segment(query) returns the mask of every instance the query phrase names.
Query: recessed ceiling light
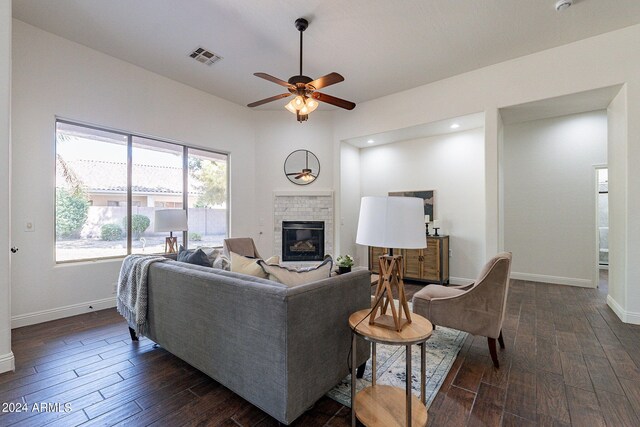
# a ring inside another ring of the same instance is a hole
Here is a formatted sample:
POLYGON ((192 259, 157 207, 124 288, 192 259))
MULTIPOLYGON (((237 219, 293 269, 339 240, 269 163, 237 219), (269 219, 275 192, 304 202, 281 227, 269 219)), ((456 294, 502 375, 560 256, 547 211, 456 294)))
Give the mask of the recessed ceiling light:
POLYGON ((370 139, 368 140, 367 141, 368 144, 373 144, 375 141, 371 139, 370 139))
POLYGON ((460 125, 456 123, 453 124, 449 127, 452 129, 456 129, 460 127, 460 125))

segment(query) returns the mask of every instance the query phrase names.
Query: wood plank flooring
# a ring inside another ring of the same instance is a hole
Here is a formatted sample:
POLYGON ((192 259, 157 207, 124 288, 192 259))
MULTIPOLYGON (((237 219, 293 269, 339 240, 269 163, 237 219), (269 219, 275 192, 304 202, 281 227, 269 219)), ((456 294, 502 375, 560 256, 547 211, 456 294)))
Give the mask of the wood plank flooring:
MULTIPOLYGON (((510 289, 504 332, 506 349, 499 352, 501 369, 493 369, 485 338, 469 336, 429 410, 429 426, 640 426, 640 326, 624 325, 606 305, 606 279, 598 290, 514 281, 510 289)), ((276 426, 277 421, 214 381, 146 339, 132 344, 125 323, 114 309, 96 312, 13 330, 12 343, 17 362, 16 372, 0 374, 0 404, 10 402, 31 405, 42 402, 62 405, 54 411, 0 413, 0 426, 73 426, 77 425, 160 426, 276 426), (63 404, 68 404, 72 410, 65 413, 63 404)), ((349 426, 350 410, 328 398, 324 398, 295 422, 295 426, 349 426)), ((422 287, 418 285, 406 285, 409 297, 422 287)))

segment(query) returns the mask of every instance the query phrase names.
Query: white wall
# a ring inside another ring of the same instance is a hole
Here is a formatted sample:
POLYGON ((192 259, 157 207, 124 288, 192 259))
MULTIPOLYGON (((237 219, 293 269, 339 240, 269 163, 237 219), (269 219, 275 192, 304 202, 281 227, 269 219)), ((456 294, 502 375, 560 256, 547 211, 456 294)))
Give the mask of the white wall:
POLYGON ((254 187, 254 130, 249 110, 43 31, 19 21, 13 20, 13 95, 12 105, 13 143, 12 230, 15 244, 21 251, 13 257, 12 312, 14 326, 29 324, 88 311, 90 303, 96 309, 114 305, 113 292, 121 260, 56 265, 54 261, 54 141, 56 116, 177 141, 200 147, 230 151, 231 235, 247 235, 253 231, 254 187), (24 233, 23 223, 28 219, 35 223, 35 232, 24 233))
POLYGON ((356 239, 357 228, 361 196, 361 172, 360 149, 347 143, 342 143, 340 147, 340 166, 339 170, 340 196, 339 205, 342 206, 342 215, 336 220, 340 231, 339 255, 348 254, 353 256, 356 265, 366 266, 368 258, 366 248, 355 243, 356 239))
POLYGON ((255 241, 261 255, 267 257, 272 254, 274 234, 273 205, 274 191, 293 191, 304 195, 314 191, 333 191, 334 175, 332 135, 332 113, 318 110, 311 114, 307 122, 301 123, 297 122, 294 115, 283 108, 281 111, 255 111, 253 117, 256 135, 255 152, 255 174, 256 178, 255 197, 255 228, 250 235, 255 241), (307 149, 316 155, 320 163, 320 173, 317 179, 310 184, 302 186, 290 182, 284 174, 284 161, 291 152, 299 149, 307 149))
MULTIPOLYGON (((500 127, 498 108, 625 83, 627 92, 626 113, 629 117, 640 117, 640 40, 640 24, 494 65, 360 104, 348 114, 336 114, 334 136, 336 151, 343 140, 455 117, 481 111, 485 111, 486 257, 500 249, 499 222, 499 194, 498 173, 500 127), (421 99, 420 108, 411 103, 406 103, 406 99, 421 99)), ((624 173, 626 179, 619 190, 628 203, 613 205, 610 209, 622 209, 629 222, 627 230, 610 230, 610 238, 617 239, 625 249, 629 258, 640 259, 640 168, 630 169, 624 173), (611 233, 621 233, 614 237, 611 233)), ((615 273, 628 293, 628 300, 620 306, 624 312, 640 321, 640 263, 614 264, 609 267, 626 270, 615 273)), ((640 164, 640 144, 634 143, 640 139, 640 119, 619 124, 627 127, 627 137, 619 142, 628 148, 629 164, 640 164)))
POLYGON ((629 321, 625 308, 627 304, 627 288, 623 285, 627 282, 627 264, 629 260, 624 239, 620 237, 627 235, 627 197, 624 190, 629 187, 626 182, 628 175, 628 149, 626 144, 627 138, 627 88, 623 87, 611 103, 607 111, 608 119, 608 139, 609 219, 609 288, 608 303, 624 321, 629 321))
POLYGON ((10 308, 11 292, 11 264, 9 248, 11 244, 10 216, 11 168, 11 122, 10 118, 11 70, 11 1, 0 2, 0 237, 4 245, 0 252, 0 373, 14 369, 14 359, 11 349, 11 324, 10 320, 11 314, 10 308))
POLYGON ((450 261, 450 275, 453 283, 467 283, 475 278, 481 268, 485 247, 484 207, 484 133, 483 128, 467 131, 361 149, 360 182, 362 196, 383 196, 393 191, 435 190, 435 207, 434 218, 440 220, 442 227, 439 233, 450 235, 450 248, 453 255, 450 261))
POLYGON ((596 188, 594 165, 607 164, 607 116, 605 110, 540 120, 504 125, 504 239, 505 250, 513 252, 512 277, 527 280, 590 287, 596 287, 594 280, 596 246, 595 241, 596 188))

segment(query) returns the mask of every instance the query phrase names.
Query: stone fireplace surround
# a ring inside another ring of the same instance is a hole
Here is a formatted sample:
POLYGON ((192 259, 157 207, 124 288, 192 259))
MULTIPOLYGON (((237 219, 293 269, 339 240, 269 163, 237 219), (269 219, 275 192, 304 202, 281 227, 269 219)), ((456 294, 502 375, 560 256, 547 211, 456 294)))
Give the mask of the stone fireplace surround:
MULTIPOLYGON (((324 221, 325 225, 325 231, 324 252, 331 255, 335 258, 333 253, 334 245, 334 198, 333 191, 329 190, 325 191, 275 191, 273 199, 274 209, 274 234, 273 253, 282 256, 282 221, 324 221)), ((305 262, 294 261, 291 263, 300 264, 305 264, 305 262)), ((317 262, 309 262, 312 264, 317 264, 317 262)))

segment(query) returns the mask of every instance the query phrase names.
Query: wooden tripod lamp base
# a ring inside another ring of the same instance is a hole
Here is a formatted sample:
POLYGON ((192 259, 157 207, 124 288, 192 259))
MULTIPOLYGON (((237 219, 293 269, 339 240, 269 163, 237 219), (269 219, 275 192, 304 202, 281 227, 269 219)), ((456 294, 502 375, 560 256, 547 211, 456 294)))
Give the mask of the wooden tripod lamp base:
POLYGON ((170 237, 166 237, 165 242, 165 253, 177 253, 177 246, 178 248, 177 241, 177 237, 173 237, 172 232, 170 237))
POLYGON ((369 320, 369 324, 391 329, 400 332, 405 325, 411 323, 411 316, 405 293, 403 280, 404 274, 404 269, 402 261, 402 256, 396 255, 383 255, 379 257, 379 278, 376 290, 375 300, 369 320), (397 289, 399 304, 399 308, 396 309, 393 297, 393 289, 397 289), (391 315, 386 314, 389 307, 391 310, 391 315), (403 320, 403 311, 405 317, 403 320))

